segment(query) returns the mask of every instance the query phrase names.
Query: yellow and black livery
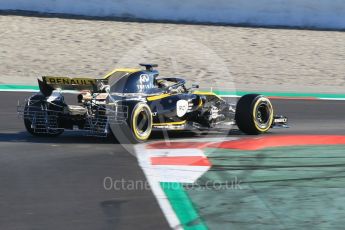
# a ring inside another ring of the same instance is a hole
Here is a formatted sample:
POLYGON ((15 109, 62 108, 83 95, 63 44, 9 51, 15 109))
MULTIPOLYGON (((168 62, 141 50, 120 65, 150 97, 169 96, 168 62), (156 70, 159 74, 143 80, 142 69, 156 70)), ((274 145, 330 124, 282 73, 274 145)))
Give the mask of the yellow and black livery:
POLYGON ((239 99, 237 103, 222 98, 210 91, 201 91, 197 85, 187 88, 185 79, 178 77, 160 77, 155 64, 140 64, 144 69, 116 69, 107 74, 102 78, 89 78, 81 77, 75 78, 46 76, 39 80, 40 92, 28 99, 37 107, 31 106, 29 102, 25 108, 28 115, 24 118, 27 130, 33 134, 60 135, 64 129, 72 129, 76 127, 81 130, 86 130, 93 134, 106 134, 111 131, 120 141, 141 142, 148 140, 153 130, 230 130, 237 126, 242 131, 247 134, 257 134, 264 133, 274 126, 287 127, 287 118, 274 115, 273 107, 269 99, 261 95, 253 94, 245 95, 239 99), (78 105, 68 105, 61 94, 65 90, 72 90, 80 92, 78 96, 78 105), (38 117, 42 113, 54 122, 37 123, 38 117), (40 132, 36 132, 37 127, 40 127, 40 132))

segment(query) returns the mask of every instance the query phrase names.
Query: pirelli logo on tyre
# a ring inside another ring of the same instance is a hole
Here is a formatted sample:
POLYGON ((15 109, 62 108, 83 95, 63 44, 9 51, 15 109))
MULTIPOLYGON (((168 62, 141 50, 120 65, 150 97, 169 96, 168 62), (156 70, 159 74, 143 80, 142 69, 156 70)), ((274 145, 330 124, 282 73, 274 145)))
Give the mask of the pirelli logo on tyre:
POLYGON ((91 85, 96 84, 96 80, 95 79, 87 78, 78 78, 60 77, 55 77, 45 76, 41 78, 49 84, 56 85, 91 85))

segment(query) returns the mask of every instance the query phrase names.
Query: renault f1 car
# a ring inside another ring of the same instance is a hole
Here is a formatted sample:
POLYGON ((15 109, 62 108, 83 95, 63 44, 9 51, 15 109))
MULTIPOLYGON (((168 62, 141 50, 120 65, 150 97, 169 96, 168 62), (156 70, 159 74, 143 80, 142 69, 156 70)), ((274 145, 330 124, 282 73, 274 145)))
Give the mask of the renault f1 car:
POLYGON ((107 136, 111 131, 118 140, 128 140, 132 142, 143 142, 148 140, 153 130, 230 130, 237 126, 242 132, 252 135, 264 133, 273 127, 287 127, 287 118, 283 116, 275 116, 272 104, 268 98, 257 94, 250 94, 242 96, 236 104, 231 103, 212 92, 200 91, 197 85, 187 88, 185 79, 176 77, 159 77, 158 71, 154 69, 158 65, 150 64, 140 64, 144 69, 116 69, 108 74, 103 79, 57 77, 45 76, 38 80, 40 91, 29 98, 18 110, 23 117, 26 130, 34 136, 58 136, 65 130, 82 130, 93 136, 107 136), (67 90, 79 91, 76 105, 70 105, 66 103, 63 94, 67 90))

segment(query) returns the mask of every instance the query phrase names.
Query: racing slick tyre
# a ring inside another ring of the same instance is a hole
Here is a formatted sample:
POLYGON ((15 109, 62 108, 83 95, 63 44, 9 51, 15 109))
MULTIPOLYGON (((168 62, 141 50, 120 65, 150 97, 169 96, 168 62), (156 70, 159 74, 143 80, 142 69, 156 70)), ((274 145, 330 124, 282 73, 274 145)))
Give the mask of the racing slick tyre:
POLYGON ((150 136, 151 135, 153 122, 152 113, 150 108, 146 103, 140 102, 135 105, 135 106, 132 111, 129 125, 130 127, 132 141, 137 142, 143 142, 147 140, 150 136))
POLYGON ((250 135, 255 135, 267 132, 270 129, 274 119, 273 114, 273 107, 269 99, 261 95, 255 94, 249 94, 241 97, 237 104, 235 116, 236 123, 239 129, 243 132, 250 135))
MULTIPOLYGON (((35 113, 43 111, 40 109, 42 105, 42 102, 38 102, 40 101, 36 102, 32 105, 28 106, 27 103, 24 108, 24 124, 26 129, 31 135, 41 137, 56 137, 60 135, 65 131, 62 129, 46 132, 37 132, 35 128, 32 127, 32 123, 31 119, 29 119, 27 115, 31 113, 35 113)), ((45 127, 38 127, 38 129, 45 129, 45 127)))
POLYGON ((129 106, 128 117, 125 125, 117 125, 110 127, 113 133, 117 140, 121 143, 139 143, 144 142, 150 137, 152 130, 153 121, 151 109, 145 102, 140 102, 133 105, 129 106))

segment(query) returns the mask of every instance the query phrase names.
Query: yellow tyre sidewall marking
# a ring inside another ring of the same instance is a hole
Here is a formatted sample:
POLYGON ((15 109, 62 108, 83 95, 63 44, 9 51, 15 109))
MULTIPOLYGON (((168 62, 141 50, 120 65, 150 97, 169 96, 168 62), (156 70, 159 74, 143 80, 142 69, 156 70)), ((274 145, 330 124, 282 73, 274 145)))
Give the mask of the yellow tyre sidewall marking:
POLYGON ((256 102, 253 108, 253 121, 256 128, 261 132, 265 132, 270 129, 271 126, 273 122, 273 107, 271 103, 268 98, 262 97, 256 101, 256 102), (268 107, 271 113, 270 114, 269 120, 268 124, 266 128, 262 128, 257 124, 256 117, 257 108, 260 103, 262 103, 263 102, 267 102, 268 107))
POLYGON ((152 131, 153 120, 151 111, 148 105, 144 104, 138 104, 133 112, 132 121, 132 129, 134 134, 137 139, 143 141, 148 139, 152 131), (144 109, 147 108, 149 112, 149 122, 150 126, 148 127, 150 130, 150 131, 146 133, 148 134, 144 136, 140 135, 137 129, 137 120, 139 113, 144 109))

